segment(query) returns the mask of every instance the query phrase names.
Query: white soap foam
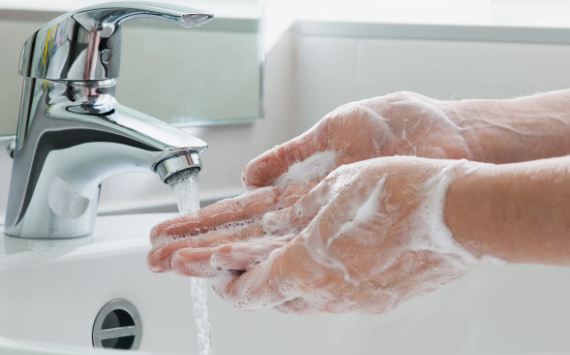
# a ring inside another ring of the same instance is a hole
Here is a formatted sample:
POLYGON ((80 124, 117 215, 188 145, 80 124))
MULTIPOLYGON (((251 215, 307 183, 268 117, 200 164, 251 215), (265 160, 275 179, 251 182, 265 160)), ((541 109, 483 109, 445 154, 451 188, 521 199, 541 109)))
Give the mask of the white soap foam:
MULTIPOLYGON (((283 248, 278 248, 269 254, 268 258, 261 263, 253 266, 258 266, 255 270, 255 278, 249 276, 247 283, 238 283, 233 285, 231 294, 221 293, 226 295, 225 299, 233 304, 236 308, 250 311, 263 309, 269 307, 275 307, 287 300, 295 298, 290 292, 298 290, 284 281, 273 287, 267 287, 267 280, 270 280, 274 261, 277 256, 283 251, 283 248), (290 295, 284 299, 282 295, 290 295)), ((225 290, 228 283, 239 276, 230 271, 226 271, 211 280, 215 290, 225 290)))
POLYGON ((470 264, 477 263, 477 258, 475 257, 458 243, 454 240, 451 232, 444 222, 444 217, 443 217, 446 193, 450 183, 455 179, 454 169, 467 161, 461 160, 445 167, 438 173, 427 180, 425 184, 421 188, 427 197, 417 211, 416 225, 414 226, 417 231, 413 236, 411 244, 412 250, 429 250, 445 254, 453 254, 458 255, 466 262, 470 264))
MULTIPOLYGON (((458 176, 479 168, 481 164, 465 161, 431 160, 434 166, 426 180, 411 189, 410 201, 400 201, 393 205, 388 202, 395 186, 392 174, 402 173, 388 170, 384 173, 382 166, 387 162, 425 169, 425 163, 414 157, 392 157, 375 159, 338 168, 316 187, 315 195, 321 208, 315 218, 298 236, 302 240, 311 260, 298 260, 301 266, 311 270, 310 274, 296 280, 279 280, 279 284, 268 288, 265 283, 271 278, 274 261, 285 249, 288 242, 296 237, 294 233, 281 237, 269 235, 248 241, 261 257, 251 261, 246 271, 258 266, 255 276, 239 287, 234 287, 232 295, 227 295, 237 308, 255 310, 279 305, 286 301, 302 297, 303 309, 318 309, 324 307, 330 311, 342 313, 353 311, 365 313, 384 313, 406 300, 436 289, 465 273, 468 269, 482 263, 502 263, 494 257, 477 258, 456 241, 444 221, 445 196, 450 183, 458 176), (343 255, 342 259, 332 254, 330 249, 339 238, 352 238, 363 248, 377 248, 387 242, 389 254, 381 255, 368 272, 372 275, 354 274, 348 263, 359 259, 360 255, 343 255), (368 283, 360 282, 383 272, 396 265, 402 278, 407 277, 408 283, 395 288, 389 280, 372 290, 368 290, 368 283), (332 285, 326 285, 307 293, 301 285, 307 285, 328 275, 326 269, 337 271, 353 287, 342 287, 342 293, 332 285), (327 208, 332 208, 340 225, 332 238, 322 238, 319 219, 327 208), (376 304, 372 301, 360 301, 363 288, 383 301, 376 304), (395 237, 394 231, 387 233, 393 227, 402 228, 402 238, 397 238, 390 244, 389 236, 395 237), (371 185, 367 174, 371 171, 380 171, 375 183, 371 185), (417 260, 409 252, 418 252, 424 260, 417 260), (402 215, 401 211, 407 211, 410 205, 411 213, 402 215), (427 270, 421 269, 421 265, 430 265, 427 270), (342 203, 342 208, 338 208, 337 202, 342 203), (403 225, 400 218, 405 218, 403 225), (422 202, 415 207, 417 201, 422 202)), ((296 163, 281 178, 278 184, 302 183, 311 178, 319 178, 333 168, 337 154, 333 152, 322 152, 315 158, 296 163)), ((221 275, 214 279, 214 287, 221 289, 240 274, 235 271, 223 269, 221 275)), ((216 229, 238 231, 260 221, 256 219, 223 225, 216 229)), ((224 267, 223 262, 214 258, 210 265, 224 267)), ((241 255, 237 251, 235 258, 245 260, 252 255, 241 255)), ((303 208, 296 208, 295 213, 304 214, 303 208)))
POLYGON ((413 235, 412 246, 415 250, 429 250, 444 254, 453 255, 459 257, 466 267, 476 265, 482 263, 489 263, 504 264, 504 261, 492 256, 486 256, 483 258, 478 258, 473 255, 454 239, 451 231, 444 222, 444 215, 445 199, 448 188, 450 184, 457 176, 457 168, 463 166, 463 170, 462 175, 477 170, 477 168, 487 164, 472 162, 463 159, 454 162, 444 168, 437 174, 428 179, 422 188, 426 196, 423 204, 418 208, 415 229, 418 231, 413 235))
POLYGON ((362 205, 356 206, 356 213, 352 213, 353 216, 347 223, 343 224, 337 233, 327 241, 327 247, 330 247, 334 240, 335 240, 341 235, 356 228, 362 224, 369 222, 378 214, 378 205, 383 191, 383 187, 386 180, 386 174, 378 182, 372 193, 370 195, 362 205))
MULTIPOLYGON (((322 266, 340 272, 354 288, 343 287, 342 295, 332 288, 321 287, 318 291, 309 294, 296 290, 290 290, 289 295, 296 297, 302 296, 306 301, 317 306, 324 306, 337 312, 360 311, 364 313, 381 313, 389 310, 406 300, 434 290, 462 275, 474 266, 485 263, 503 264, 502 260, 489 256, 477 258, 456 241, 444 221, 445 196, 449 185, 457 176, 478 169, 479 164, 465 161, 432 160, 436 166, 432 175, 420 185, 411 187, 415 192, 408 203, 412 205, 421 200, 419 207, 413 207, 412 215, 393 216, 408 208, 405 201, 392 206, 387 202, 394 191, 387 190, 386 182, 390 177, 390 172, 379 175, 375 186, 370 189, 360 172, 374 164, 383 163, 389 160, 393 163, 403 162, 423 168, 417 157, 393 157, 372 160, 344 166, 336 170, 323 184, 330 184, 326 189, 326 196, 321 202, 324 207, 300 235, 311 258, 322 266), (386 242, 387 229, 404 228, 401 240, 395 240, 389 255, 378 256, 376 267, 371 267, 370 272, 380 274, 397 264, 403 276, 409 277, 413 291, 394 289, 389 284, 372 292, 386 300, 374 310, 354 302, 353 296, 359 299, 358 292, 362 292, 361 281, 375 275, 355 275, 350 273, 347 263, 362 256, 345 254, 341 260, 330 252, 332 244, 341 238, 352 238, 363 248, 376 248, 386 242), (332 237, 323 238, 319 218, 338 201, 343 204, 341 209, 337 204, 334 214, 335 218, 329 223, 342 223, 332 237), (431 267, 419 274, 417 267, 425 264, 431 267), (419 252, 423 260, 415 260, 416 256, 410 256, 410 252, 419 252), (407 227, 398 220, 406 217, 407 227), (363 187, 370 191, 362 196, 363 187)), ((308 277, 317 281, 322 275, 314 268, 314 273, 308 277)), ((312 280, 296 280, 296 284, 308 283, 312 280)))
POLYGON ((335 168, 335 160, 340 154, 334 151, 328 150, 327 151, 319 152, 302 161, 297 162, 291 165, 286 172, 279 177, 275 184, 276 187, 282 188, 288 185, 294 184, 305 183, 315 179, 322 179, 335 168))

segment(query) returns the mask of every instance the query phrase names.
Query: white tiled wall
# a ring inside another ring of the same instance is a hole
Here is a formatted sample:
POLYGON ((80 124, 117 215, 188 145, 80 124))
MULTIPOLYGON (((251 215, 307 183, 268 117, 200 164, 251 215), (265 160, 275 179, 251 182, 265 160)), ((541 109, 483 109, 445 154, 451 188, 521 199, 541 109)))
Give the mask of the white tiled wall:
POLYGON ((325 114, 340 105, 360 98, 357 92, 356 77, 358 65, 357 59, 357 40, 348 38, 317 37, 311 38, 299 37, 297 41, 296 54, 296 66, 297 70, 295 74, 296 125, 295 130, 297 134, 309 128, 325 114))
POLYGON ((321 117, 338 106, 351 101, 368 98, 402 90, 418 92, 427 96, 442 99, 485 98, 507 98, 570 87, 570 71, 565 68, 570 58, 570 45, 558 45, 440 41, 315 37, 298 37, 297 46, 297 68, 295 86, 296 113, 297 121, 295 132, 299 133, 310 127, 321 117))

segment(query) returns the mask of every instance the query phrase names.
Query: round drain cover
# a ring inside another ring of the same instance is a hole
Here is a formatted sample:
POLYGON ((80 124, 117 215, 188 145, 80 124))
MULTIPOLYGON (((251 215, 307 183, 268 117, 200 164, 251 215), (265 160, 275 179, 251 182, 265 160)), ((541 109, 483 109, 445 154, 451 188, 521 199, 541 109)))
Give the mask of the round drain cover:
POLYGON ((140 345, 142 338, 142 324, 140 315, 134 305, 125 299, 116 299, 109 302, 101 309, 96 318, 94 323, 92 336, 93 346, 97 348, 105 348, 130 350, 136 350, 140 345))

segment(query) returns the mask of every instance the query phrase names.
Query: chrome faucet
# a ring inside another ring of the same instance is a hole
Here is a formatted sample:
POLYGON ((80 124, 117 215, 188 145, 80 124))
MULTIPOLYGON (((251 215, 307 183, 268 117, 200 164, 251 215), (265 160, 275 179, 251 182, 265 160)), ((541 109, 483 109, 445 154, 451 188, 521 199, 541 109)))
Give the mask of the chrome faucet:
POLYGON ((129 172, 155 172, 164 181, 178 172, 191 168, 201 168, 200 155, 208 146, 205 142, 169 124, 118 104, 115 98, 115 80, 118 76, 120 63, 122 23, 127 20, 144 17, 174 21, 185 27, 194 27, 204 24, 213 18, 213 14, 183 6, 156 3, 118 2, 91 6, 65 14, 48 23, 31 36, 24 45, 20 61, 19 74, 24 77, 17 135, 10 152, 14 160, 4 233, 11 236, 26 238, 73 238, 87 236, 93 233, 102 181, 112 176, 129 172))

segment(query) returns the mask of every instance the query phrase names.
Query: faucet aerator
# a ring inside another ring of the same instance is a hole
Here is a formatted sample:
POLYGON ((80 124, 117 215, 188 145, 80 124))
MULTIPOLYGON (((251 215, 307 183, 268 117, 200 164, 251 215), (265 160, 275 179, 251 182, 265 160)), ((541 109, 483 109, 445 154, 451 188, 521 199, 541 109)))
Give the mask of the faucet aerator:
POLYGON ((190 152, 168 158, 163 160, 156 164, 156 173, 158 174, 162 181, 166 183, 168 179, 178 173, 187 169, 196 169, 201 170, 201 164, 200 155, 196 152, 190 152))

